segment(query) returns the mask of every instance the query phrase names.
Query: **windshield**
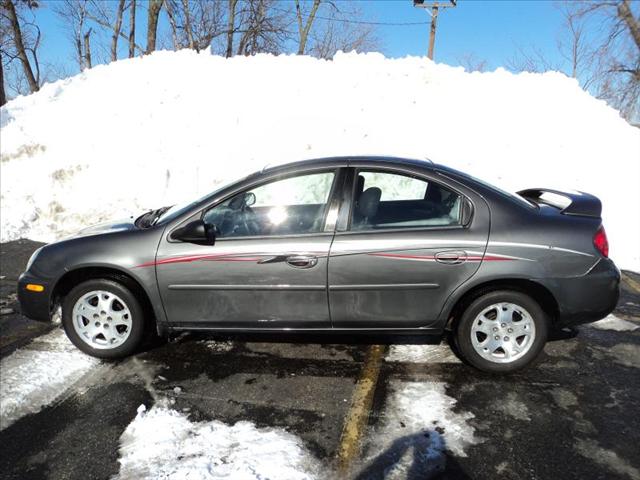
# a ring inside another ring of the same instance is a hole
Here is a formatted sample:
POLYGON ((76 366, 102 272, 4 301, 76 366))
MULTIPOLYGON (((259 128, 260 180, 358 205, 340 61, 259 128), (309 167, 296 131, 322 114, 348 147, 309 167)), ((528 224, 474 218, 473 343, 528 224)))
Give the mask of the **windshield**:
POLYGON ((228 187, 237 182, 238 181, 224 184, 215 190, 206 194, 194 201, 181 202, 167 208, 152 224, 156 224, 167 223, 180 216, 207 198, 228 187))
POLYGON ((169 207, 159 216, 155 220, 153 224, 165 223, 170 221, 178 217, 184 213, 188 210, 193 207, 206 198, 212 194, 209 193, 194 201, 182 202, 169 207))

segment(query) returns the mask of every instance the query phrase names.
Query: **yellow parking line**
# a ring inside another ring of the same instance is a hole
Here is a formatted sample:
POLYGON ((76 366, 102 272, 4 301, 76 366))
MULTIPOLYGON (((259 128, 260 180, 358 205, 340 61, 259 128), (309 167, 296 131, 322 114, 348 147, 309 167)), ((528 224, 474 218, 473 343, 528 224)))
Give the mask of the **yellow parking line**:
POLYGON ((634 290, 638 293, 640 293, 640 282, 637 281, 627 274, 623 272, 622 274, 623 278, 623 281, 626 282, 629 287, 634 290))
POLYGON ((353 460, 357 458, 361 447, 361 440, 365 431, 381 366, 386 348, 381 345, 371 345, 367 352, 364 365, 352 396, 350 408, 346 416, 338 450, 336 454, 339 472, 344 475, 350 471, 353 460))

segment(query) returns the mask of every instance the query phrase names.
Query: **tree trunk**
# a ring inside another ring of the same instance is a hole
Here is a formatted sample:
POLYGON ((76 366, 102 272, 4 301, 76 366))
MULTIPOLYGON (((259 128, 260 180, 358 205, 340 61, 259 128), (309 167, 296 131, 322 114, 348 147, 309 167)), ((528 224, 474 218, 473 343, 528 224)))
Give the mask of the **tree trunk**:
POLYGON ((227 33, 227 40, 226 57, 228 58, 233 55, 233 40, 235 24, 235 11, 237 0, 229 0, 228 28, 227 33))
POLYGON ((39 90, 39 86, 26 53, 21 30, 14 5, 12 0, 4 0, 4 6, 7 11, 13 35, 14 46, 16 47, 17 55, 20 60, 31 91, 32 93, 39 90))
POLYGON ((630 5, 629 0, 623 0, 618 6, 618 16, 625 22, 638 49, 640 49, 640 23, 638 19, 634 18, 630 5))
POLYGON ((116 19, 114 27, 114 32, 112 37, 111 48, 111 60, 116 62, 117 58, 117 45, 120 33, 122 22, 125 0, 119 0, 118 6, 117 8, 116 19))
POLYGON ((314 2, 304 27, 303 28, 302 21, 302 14, 299 2, 299 0, 295 0, 296 13, 297 17, 299 33, 299 45, 297 55, 304 55, 305 50, 308 36, 310 30, 314 20, 316 14, 322 0, 314 0, 314 2))
POLYGON ((80 36, 79 32, 75 37, 75 43, 77 59, 80 71, 84 69, 84 57, 83 52, 82 41, 80 37, 80 36))
POLYGON ((4 76, 1 52, 0 54, 0 107, 6 104, 8 102, 7 101, 4 84, 4 76))
POLYGON ((166 12, 168 17, 171 30, 172 39, 173 45, 175 51, 179 50, 180 46, 180 43, 178 39, 177 32, 177 26, 173 10, 172 2, 165 0, 165 6, 166 12))
POLYGON ((157 29, 160 11, 163 4, 163 0, 149 0, 148 15, 147 44, 146 54, 152 53, 156 48, 156 39, 157 29))
POLYGON ((183 6, 185 22, 185 29, 187 34, 188 44, 189 48, 199 50, 195 44, 191 25, 190 10, 189 0, 183 0, 183 6))
POLYGON ((132 0, 130 14, 130 25, 128 41, 129 41, 129 47, 128 54, 129 58, 133 58, 135 54, 135 28, 136 6, 136 0, 132 0))
POLYGON ((84 35, 84 56, 85 68, 89 70, 92 66, 91 56, 90 41, 91 27, 84 35))

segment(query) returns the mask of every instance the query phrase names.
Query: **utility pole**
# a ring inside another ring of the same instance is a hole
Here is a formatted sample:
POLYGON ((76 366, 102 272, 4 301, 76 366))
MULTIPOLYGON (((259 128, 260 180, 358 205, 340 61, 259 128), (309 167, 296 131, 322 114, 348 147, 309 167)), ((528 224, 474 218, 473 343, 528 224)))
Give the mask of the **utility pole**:
POLYGON ((449 0, 445 2, 418 0, 413 0, 413 7, 424 8, 431 17, 431 21, 428 52, 428 58, 432 60, 434 59, 434 52, 436 32, 437 24, 437 20, 440 8, 451 8, 456 7, 457 0, 449 0), (431 9, 430 13, 428 9, 431 9))

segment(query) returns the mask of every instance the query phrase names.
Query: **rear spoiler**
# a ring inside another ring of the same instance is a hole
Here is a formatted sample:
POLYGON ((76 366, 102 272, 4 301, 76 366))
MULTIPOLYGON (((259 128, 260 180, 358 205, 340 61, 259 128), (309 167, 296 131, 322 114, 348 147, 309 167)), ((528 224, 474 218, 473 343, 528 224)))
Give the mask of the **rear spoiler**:
POLYGON ((565 192, 556 190, 541 188, 535 188, 533 189, 528 189, 516 192, 522 197, 535 203, 550 205, 560 209, 562 214, 600 218, 602 209, 601 201, 596 197, 590 194, 582 192, 565 192), (560 196, 568 199, 569 203, 556 201, 553 196, 560 196), (551 198, 542 198, 545 193, 551 194, 551 198))

